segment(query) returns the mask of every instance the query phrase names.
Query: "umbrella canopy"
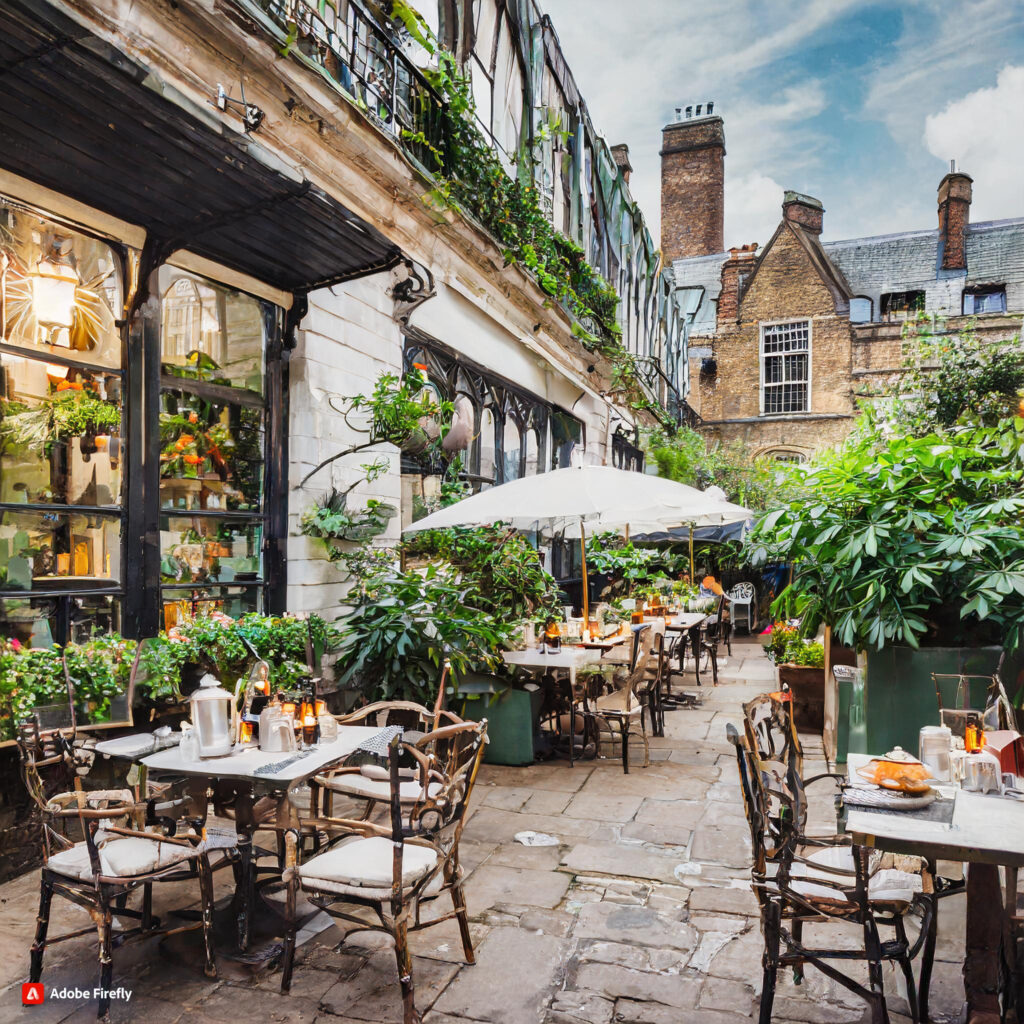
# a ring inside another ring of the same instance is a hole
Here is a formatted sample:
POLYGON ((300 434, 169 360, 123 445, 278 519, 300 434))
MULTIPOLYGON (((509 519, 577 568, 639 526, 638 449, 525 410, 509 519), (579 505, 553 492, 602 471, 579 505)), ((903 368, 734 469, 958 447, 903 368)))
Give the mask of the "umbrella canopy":
POLYGON ((545 527, 579 537, 581 524, 590 531, 630 528, 631 532, 652 532, 680 526, 717 526, 750 518, 750 511, 672 480, 604 466, 586 466, 557 470, 490 488, 419 520, 406 529, 406 533, 457 526, 480 526, 502 521, 522 530, 545 527))
MULTIPOLYGON (((750 512, 719 497, 663 478, 602 466, 586 466, 562 469, 522 479, 488 489, 413 523, 404 533, 460 526, 481 526, 503 521, 522 531, 542 527, 580 537, 583 560, 583 612, 585 622, 589 622, 585 530, 631 530, 644 533, 687 525, 691 530, 697 526, 717 526, 750 518, 750 512)), ((693 560, 691 539, 691 575, 693 560)))

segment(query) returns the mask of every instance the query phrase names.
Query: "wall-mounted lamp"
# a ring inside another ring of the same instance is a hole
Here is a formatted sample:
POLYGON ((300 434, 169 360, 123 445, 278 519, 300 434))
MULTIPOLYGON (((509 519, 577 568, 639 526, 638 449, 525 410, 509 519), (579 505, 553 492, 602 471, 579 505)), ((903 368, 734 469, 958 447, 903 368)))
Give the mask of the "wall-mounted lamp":
POLYGON ((257 106, 246 101, 244 95, 244 82, 242 86, 242 99, 236 99, 228 95, 222 84, 218 82, 216 105, 219 110, 226 111, 229 106, 237 108, 242 115, 245 133, 251 133, 257 131, 265 119, 265 112, 257 106))
POLYGON ((67 332, 74 322, 74 313, 76 301, 76 290, 80 282, 77 270, 69 264, 41 256, 36 266, 30 273, 34 310, 37 322, 46 336, 43 340, 48 344, 70 347, 70 338, 67 332))

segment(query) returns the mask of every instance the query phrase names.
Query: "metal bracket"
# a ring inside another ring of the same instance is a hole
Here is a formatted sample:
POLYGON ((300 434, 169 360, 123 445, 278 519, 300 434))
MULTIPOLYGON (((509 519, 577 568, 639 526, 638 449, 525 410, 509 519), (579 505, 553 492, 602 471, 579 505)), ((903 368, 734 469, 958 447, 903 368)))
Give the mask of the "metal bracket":
POLYGON ((396 269, 405 268, 406 276, 396 281, 390 288, 390 294, 395 302, 395 309, 392 315, 394 320, 406 326, 410 317, 417 308, 436 294, 434 277, 429 269, 406 256, 396 269))

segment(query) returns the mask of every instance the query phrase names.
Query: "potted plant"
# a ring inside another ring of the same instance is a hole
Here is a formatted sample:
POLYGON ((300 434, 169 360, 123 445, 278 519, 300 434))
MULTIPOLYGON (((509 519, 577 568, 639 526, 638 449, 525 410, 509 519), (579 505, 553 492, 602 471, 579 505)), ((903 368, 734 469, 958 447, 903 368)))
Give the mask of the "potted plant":
POLYGON ((793 563, 793 580, 776 601, 774 611, 802 617, 805 630, 827 622, 839 642, 866 652, 867 745, 882 753, 897 744, 916 750, 918 728, 938 720, 933 673, 993 674, 1005 647, 1016 647, 1024 621, 1024 498, 1020 493, 1024 452, 1024 418, 1010 417, 991 424, 965 424, 916 436, 898 436, 871 420, 840 450, 804 472, 810 498, 772 512, 761 520, 748 540, 754 560, 781 559, 793 563))
POLYGON ((824 727, 825 681, 824 676, 824 648, 821 643, 804 641, 794 630, 787 640, 785 648, 776 659, 779 685, 788 687, 791 694, 794 721, 799 729, 820 733, 824 727))

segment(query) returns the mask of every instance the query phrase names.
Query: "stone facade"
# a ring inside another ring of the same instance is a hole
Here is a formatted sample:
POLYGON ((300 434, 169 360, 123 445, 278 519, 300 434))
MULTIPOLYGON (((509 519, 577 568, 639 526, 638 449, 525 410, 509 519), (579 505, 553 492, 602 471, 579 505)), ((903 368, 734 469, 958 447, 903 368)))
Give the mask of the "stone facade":
POLYGON ((669 124, 663 130, 663 147, 661 153, 662 198, 661 245, 663 259, 667 262, 720 252, 723 248, 724 222, 724 168, 725 148, 724 125, 722 117, 698 117, 669 124))
MULTIPOLYGON (((726 442, 741 440, 754 455, 775 452, 804 454, 822 445, 836 442, 846 433, 853 413, 850 383, 851 340, 848 322, 834 295, 818 273, 798 226, 786 221, 761 256, 738 301, 736 319, 719 316, 718 332, 712 343, 715 372, 700 375, 700 413, 709 437, 726 442), (761 396, 761 333, 764 323, 809 321, 811 374, 808 411, 784 416, 764 415, 761 396)), ((728 309, 725 293, 725 273, 719 310, 728 309)))

